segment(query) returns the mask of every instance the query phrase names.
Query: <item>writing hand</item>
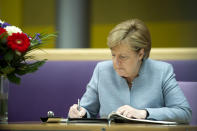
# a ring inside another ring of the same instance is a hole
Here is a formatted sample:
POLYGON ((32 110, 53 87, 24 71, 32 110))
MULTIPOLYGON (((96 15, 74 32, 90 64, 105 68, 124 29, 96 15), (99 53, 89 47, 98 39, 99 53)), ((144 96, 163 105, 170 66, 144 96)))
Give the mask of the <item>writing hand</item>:
POLYGON ((81 107, 80 106, 80 110, 78 110, 78 106, 79 105, 75 104, 74 105, 70 107, 68 115, 70 118, 82 118, 86 113, 86 112, 85 108, 81 107))

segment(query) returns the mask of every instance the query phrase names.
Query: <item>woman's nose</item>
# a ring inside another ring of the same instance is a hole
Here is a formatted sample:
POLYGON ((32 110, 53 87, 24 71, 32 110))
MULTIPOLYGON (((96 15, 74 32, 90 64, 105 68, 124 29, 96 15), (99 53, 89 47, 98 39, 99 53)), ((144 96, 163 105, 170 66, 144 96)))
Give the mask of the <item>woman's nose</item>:
POLYGON ((118 57, 115 58, 115 63, 118 68, 120 65, 120 61, 118 57))

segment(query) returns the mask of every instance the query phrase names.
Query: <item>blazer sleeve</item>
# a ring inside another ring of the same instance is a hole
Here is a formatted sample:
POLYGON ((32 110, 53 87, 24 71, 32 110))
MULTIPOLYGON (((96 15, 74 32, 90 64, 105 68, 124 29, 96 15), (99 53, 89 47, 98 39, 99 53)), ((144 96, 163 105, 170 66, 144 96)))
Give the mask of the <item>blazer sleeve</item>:
POLYGON ((175 75, 173 71, 173 67, 171 65, 167 65, 164 69, 163 71, 163 75, 162 86, 163 95, 165 106, 160 108, 148 108, 146 109, 150 115, 146 118, 149 119, 162 120, 171 121, 175 121, 179 123, 189 123, 190 119, 191 121, 192 112, 187 100, 179 86, 175 78, 175 75))
POLYGON ((81 106, 85 108, 87 112, 87 117, 89 118, 93 118, 97 117, 97 115, 99 111, 100 107, 98 95, 98 88, 99 72, 99 65, 98 63, 94 70, 92 77, 86 88, 86 92, 84 94, 81 99, 81 103, 80 101, 81 106))

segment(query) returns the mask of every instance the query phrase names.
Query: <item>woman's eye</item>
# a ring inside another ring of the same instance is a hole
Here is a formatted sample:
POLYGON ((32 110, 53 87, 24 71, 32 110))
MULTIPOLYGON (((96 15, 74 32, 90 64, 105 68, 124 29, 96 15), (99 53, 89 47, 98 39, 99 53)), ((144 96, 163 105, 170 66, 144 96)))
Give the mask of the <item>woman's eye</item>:
POLYGON ((127 57, 125 56, 120 56, 121 59, 125 59, 127 57))
POLYGON ((124 61, 125 60, 129 59, 128 58, 128 56, 120 56, 119 58, 124 61))

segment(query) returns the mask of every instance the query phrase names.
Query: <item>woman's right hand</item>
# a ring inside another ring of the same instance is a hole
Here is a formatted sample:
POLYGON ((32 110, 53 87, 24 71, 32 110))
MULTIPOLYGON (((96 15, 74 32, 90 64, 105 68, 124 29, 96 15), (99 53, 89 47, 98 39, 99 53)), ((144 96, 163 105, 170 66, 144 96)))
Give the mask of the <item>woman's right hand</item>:
POLYGON ((81 117, 85 116, 86 112, 85 108, 81 107, 80 106, 80 110, 78 110, 78 106, 79 105, 75 104, 74 105, 70 107, 68 115, 69 118, 83 118, 81 117))

